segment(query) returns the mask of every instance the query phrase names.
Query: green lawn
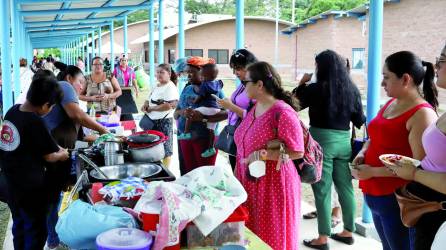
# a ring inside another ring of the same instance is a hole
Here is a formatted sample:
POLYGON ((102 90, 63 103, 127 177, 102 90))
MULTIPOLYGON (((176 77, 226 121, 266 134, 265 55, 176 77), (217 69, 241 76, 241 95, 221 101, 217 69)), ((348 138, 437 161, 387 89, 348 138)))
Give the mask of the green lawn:
POLYGON ((0 202, 0 247, 3 248, 3 244, 7 227, 9 218, 9 213, 10 215, 9 209, 6 203, 4 203, 0 202))

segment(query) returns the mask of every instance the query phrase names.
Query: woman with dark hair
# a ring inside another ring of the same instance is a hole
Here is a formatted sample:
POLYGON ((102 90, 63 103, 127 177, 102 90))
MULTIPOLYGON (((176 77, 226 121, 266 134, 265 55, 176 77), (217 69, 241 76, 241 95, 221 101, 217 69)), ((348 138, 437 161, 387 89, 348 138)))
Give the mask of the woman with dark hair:
POLYGON ((67 161, 69 155, 67 150, 59 146, 49 132, 41 116, 46 115, 62 99, 62 93, 56 79, 49 77, 43 77, 32 80, 25 103, 13 106, 6 114, 0 132, 0 159, 3 173, 5 177, 8 189, 8 205, 12 213, 13 223, 14 249, 23 249, 28 250, 43 249, 47 235, 46 221, 49 210, 48 202, 49 194, 47 187, 55 184, 46 180, 46 163, 51 162, 67 161))
POLYGON ((328 237, 349 244, 353 244, 354 240, 351 233, 355 231, 355 200, 350 171, 348 164, 351 156, 350 133, 350 123, 359 128, 364 124, 365 118, 363 113, 360 94, 358 89, 351 79, 344 59, 335 52, 329 49, 318 54, 315 59, 316 71, 316 82, 308 84, 302 83, 293 91, 299 99, 302 109, 309 108, 310 124, 310 133, 323 149, 324 155, 322 178, 319 182, 312 185, 317 211, 319 237, 312 240, 305 240, 304 245, 317 249, 329 249, 328 243, 328 237), (332 209, 331 195, 333 182, 338 194, 343 216, 344 230, 338 234, 331 234, 331 219, 332 209))
MULTIPOLYGON (((211 116, 204 115, 193 109, 198 108, 200 104, 194 104, 193 101, 198 95, 200 90, 200 86, 202 82, 200 72, 201 67, 209 62, 208 59, 200 57, 191 57, 187 59, 187 66, 185 71, 188 72, 188 83, 182 92, 179 99, 177 107, 174 113, 174 118, 178 120, 178 134, 184 133, 186 119, 190 119, 192 122, 190 127, 191 139, 189 140, 179 140, 180 148, 183 159, 183 167, 181 170, 181 174, 185 174, 194 169, 203 166, 215 164, 217 153, 210 157, 202 157, 202 153, 208 148, 209 134, 205 124, 208 122, 218 122, 224 120, 227 116, 227 111, 220 111, 218 114, 211 116)), ((222 93, 217 95, 223 98, 222 93)))
MULTIPOLYGON (((426 155, 421 162, 421 166, 415 166, 411 164, 398 164, 398 166, 388 166, 397 176, 406 180, 411 181, 406 187, 408 191, 421 198, 427 201, 434 201, 441 202, 446 200, 446 154, 443 153, 446 146, 446 112, 439 117, 437 122, 433 123, 427 128, 423 134, 422 141, 426 155)), ((432 244, 432 250, 444 249, 445 245, 440 243, 445 235, 444 228, 446 227, 441 225, 446 221, 446 210, 439 210, 423 214, 415 225, 415 236, 414 249, 417 250, 431 249, 432 244), (440 226, 443 227, 443 232, 436 233, 440 226), (434 238, 439 240, 438 244, 433 244, 434 238)), ((446 45, 436 61, 437 77, 436 85, 441 88, 446 89, 446 45)))
MULTIPOLYGON (((247 97, 244 84, 239 84, 236 88, 232 95, 230 99, 225 98, 217 101, 220 106, 228 110, 228 125, 233 126, 236 128, 246 114, 248 110, 254 103, 247 97)), ((234 52, 230 59, 229 65, 238 79, 243 82, 245 78, 247 70, 247 66, 258 61, 254 54, 249 51, 245 49, 239 49, 234 52)), ((236 163, 236 155, 229 155, 229 159, 232 169, 234 170, 236 163)))
POLYGON ((116 78, 112 76, 108 76, 106 72, 104 72, 104 63, 101 57, 94 57, 92 60, 92 71, 90 75, 86 76, 86 80, 82 88, 79 98, 84 101, 87 101, 89 108, 94 107, 97 112, 108 113, 112 111, 116 106, 116 100, 122 93, 121 89, 118 82, 116 78))
MULTIPOLYGON (((78 67, 71 65, 66 65, 60 62, 56 62, 55 65, 60 71, 57 77, 58 83, 63 93, 63 99, 43 118, 52 135, 58 144, 65 148, 74 149, 76 140, 79 139, 79 131, 82 126, 96 131, 102 134, 109 132, 105 128, 90 117, 80 108, 79 103, 78 96, 82 89, 82 81, 84 77, 82 72, 78 67)), ((55 228, 58 218, 57 214, 60 195, 61 191, 67 187, 70 183, 71 159, 65 162, 54 164, 48 164, 47 169, 47 177, 52 184, 50 191, 50 212, 48 220, 48 235, 47 246, 51 249, 59 246, 59 240, 55 228)))
POLYGON ((297 100, 282 88, 281 79, 275 69, 269 64, 265 62, 260 62, 249 65, 244 80, 247 97, 257 101, 253 108, 248 112, 235 132, 235 140, 237 147, 237 162, 235 174, 249 195, 245 204, 250 215, 246 225, 250 229, 275 250, 293 250, 298 249, 298 235, 300 207, 300 178, 292 161, 303 157, 304 147, 302 128, 296 112, 299 108, 297 100), (278 140, 283 143, 285 149, 267 149, 268 141, 278 140))
POLYGON ((156 75, 158 83, 151 93, 148 100, 147 99, 141 109, 154 123, 154 127, 149 129, 160 131, 170 138, 164 143, 165 157, 163 162, 166 167, 170 167, 171 157, 173 153, 173 114, 172 110, 174 110, 177 104, 179 97, 178 90, 176 85, 177 81, 177 77, 169 64, 161 64, 157 66, 156 75))
POLYGON ((438 105, 436 88, 433 82, 434 76, 434 69, 432 64, 423 61, 410 51, 400 51, 387 57, 383 69, 383 78, 382 85, 387 94, 391 98, 381 109, 377 115, 370 123, 368 127, 369 139, 353 161, 356 166, 352 171, 353 176, 360 180, 359 185, 365 195, 365 199, 372 212, 373 220, 384 249, 400 250, 411 249, 411 244, 413 240, 409 235, 409 229, 403 225, 400 216, 400 209, 393 191, 408 183, 407 181, 397 177, 383 165, 379 159, 379 155, 391 153, 402 155, 420 160, 426 156, 422 143, 422 136, 427 127, 437 119, 436 109, 438 105), (419 91, 422 84, 423 92, 419 91))
POLYGON ((135 101, 132 94, 132 90, 136 97, 138 97, 138 84, 137 84, 135 71, 128 64, 128 58, 124 55, 120 58, 118 67, 114 68, 113 75, 117 80, 120 86, 122 93, 123 94, 116 99, 117 105, 121 107, 121 120, 133 120, 132 113, 138 113, 138 109, 137 109, 135 101))

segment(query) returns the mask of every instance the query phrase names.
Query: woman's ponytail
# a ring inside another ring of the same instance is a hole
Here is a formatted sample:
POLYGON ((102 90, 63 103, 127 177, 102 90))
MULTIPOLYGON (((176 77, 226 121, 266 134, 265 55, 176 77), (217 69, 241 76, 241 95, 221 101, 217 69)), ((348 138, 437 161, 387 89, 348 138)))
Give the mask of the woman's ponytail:
POLYGON ((273 96, 277 99, 283 101, 292 107, 295 111, 299 111, 299 103, 296 97, 289 92, 290 91, 285 91, 281 86, 274 91, 275 92, 273 96))
POLYGON ((429 62, 423 61, 422 62, 423 67, 426 67, 425 73, 423 81, 423 89, 422 87, 424 99, 430 104, 434 107, 435 111, 437 109, 439 105, 438 98, 438 92, 434 82, 434 74, 435 76, 434 68, 433 64, 429 62))

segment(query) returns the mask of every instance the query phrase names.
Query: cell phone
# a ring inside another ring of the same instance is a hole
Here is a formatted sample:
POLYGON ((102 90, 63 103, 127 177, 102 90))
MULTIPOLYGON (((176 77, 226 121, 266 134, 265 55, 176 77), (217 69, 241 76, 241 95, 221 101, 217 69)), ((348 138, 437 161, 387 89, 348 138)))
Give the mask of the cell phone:
POLYGON ((211 96, 215 98, 216 100, 220 100, 222 98, 220 98, 216 95, 215 94, 211 94, 211 96))

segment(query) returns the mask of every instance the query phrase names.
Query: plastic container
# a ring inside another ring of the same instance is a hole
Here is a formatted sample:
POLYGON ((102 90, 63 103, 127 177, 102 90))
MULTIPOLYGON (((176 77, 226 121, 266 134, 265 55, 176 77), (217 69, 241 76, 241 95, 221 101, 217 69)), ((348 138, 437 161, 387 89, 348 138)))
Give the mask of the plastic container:
MULTIPOLYGON (((147 232, 156 233, 157 226, 159 222, 159 214, 155 214, 141 213, 141 215, 140 216, 143 222, 143 230, 147 232)), ((162 249, 165 250, 180 250, 180 243, 177 244, 172 246, 168 246, 162 249)))
POLYGON ((103 200, 103 198, 101 194, 100 195, 99 190, 103 187, 103 183, 97 182, 92 184, 91 192, 91 196, 93 203, 95 203, 103 200))
POLYGON ((245 222, 248 218, 248 213, 246 208, 240 205, 224 222, 215 229, 207 236, 205 237, 196 226, 191 223, 186 227, 187 243, 187 248, 204 247, 219 247, 230 244, 237 245, 244 245, 245 241, 244 233, 245 231, 245 222))
POLYGON ((153 242, 153 238, 150 234, 145 232, 138 229, 130 228, 116 228, 105 232, 98 235, 96 239, 96 243, 98 250, 150 250, 153 242))

